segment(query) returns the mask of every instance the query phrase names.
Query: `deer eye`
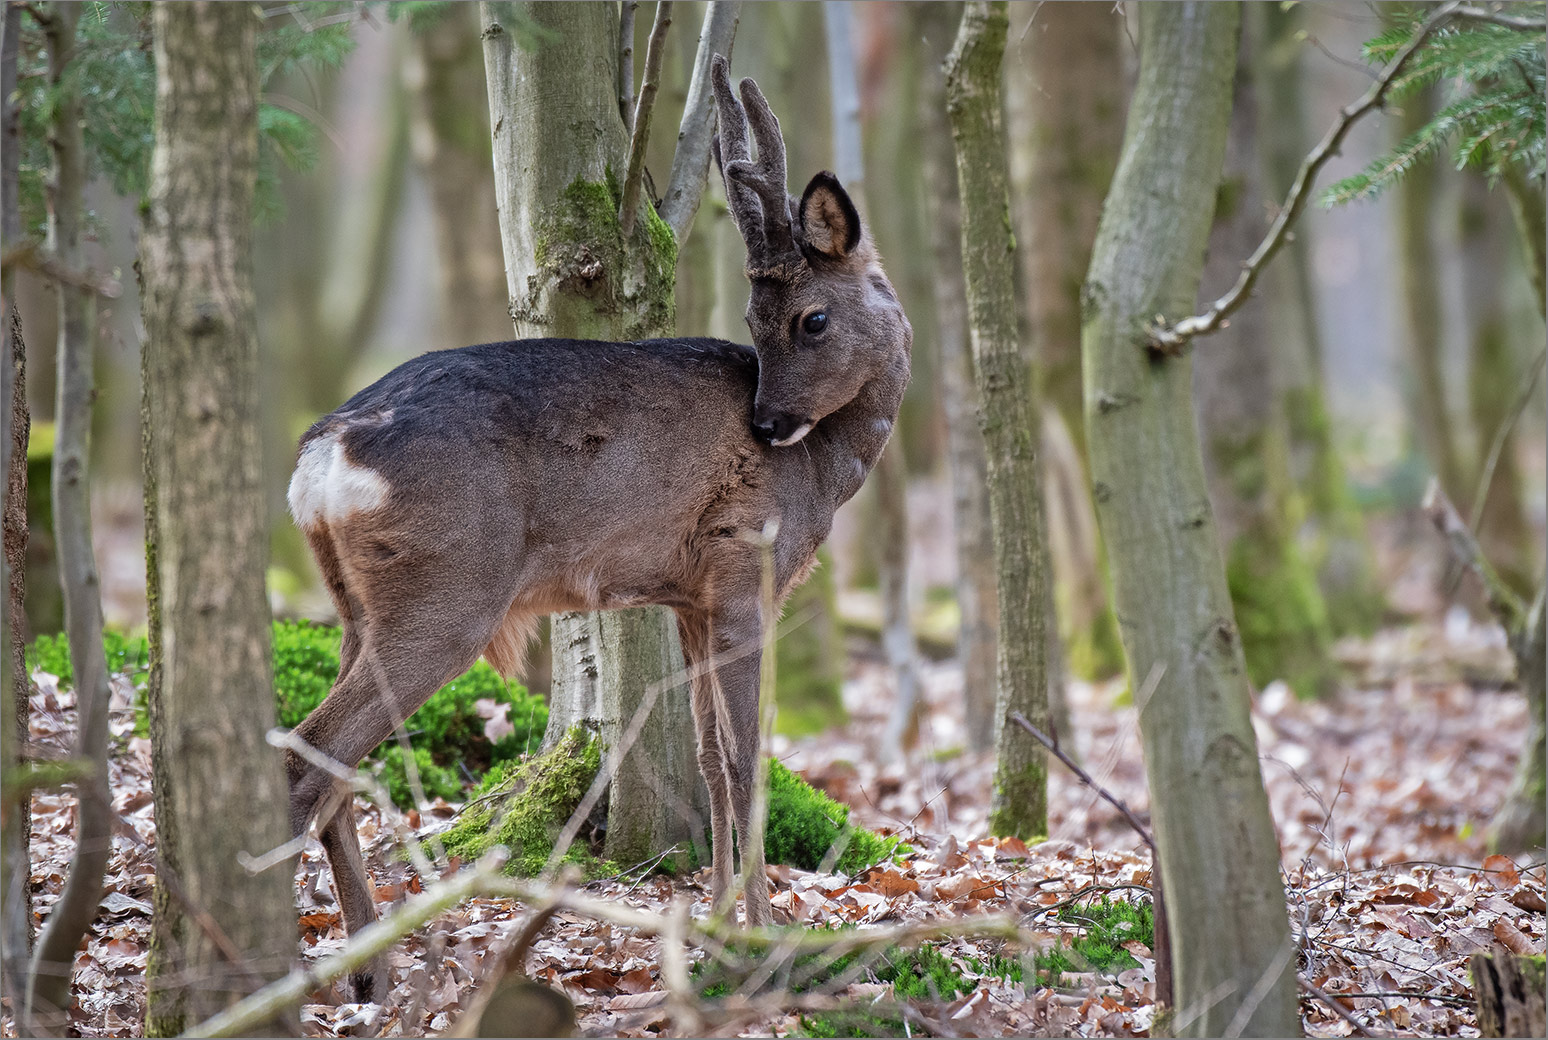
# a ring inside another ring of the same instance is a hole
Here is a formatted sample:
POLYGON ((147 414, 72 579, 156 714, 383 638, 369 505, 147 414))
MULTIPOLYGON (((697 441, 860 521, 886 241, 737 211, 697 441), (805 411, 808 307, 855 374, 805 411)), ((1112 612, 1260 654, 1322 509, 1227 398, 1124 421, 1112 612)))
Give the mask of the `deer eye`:
POLYGON ((819 334, 825 330, 828 320, 826 313, 818 310, 806 316, 802 322, 802 326, 805 332, 810 335, 819 334))

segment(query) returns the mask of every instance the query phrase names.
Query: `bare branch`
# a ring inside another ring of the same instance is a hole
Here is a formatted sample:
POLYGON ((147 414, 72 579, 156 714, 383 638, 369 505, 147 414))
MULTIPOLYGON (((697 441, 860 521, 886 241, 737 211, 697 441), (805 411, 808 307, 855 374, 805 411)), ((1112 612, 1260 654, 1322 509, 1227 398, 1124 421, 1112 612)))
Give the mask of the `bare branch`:
POLYGON ((1303 976, 1299 978, 1300 986, 1328 1007, 1336 1014, 1351 1026, 1356 1034, 1365 1037, 1377 1036, 1366 1027, 1333 996, 1323 989, 1303 976))
POLYGON ((1476 529, 1480 525, 1483 512, 1502 450, 1509 434, 1533 398, 1538 379, 1548 358, 1548 350, 1539 353, 1509 413, 1501 423, 1495 433, 1475 492, 1469 519, 1469 526, 1476 529))
POLYGON ((1432 478, 1423 503, 1424 510, 1447 543, 1451 553, 1457 562, 1472 570, 1483 584, 1491 610, 1513 640, 1527 620, 1527 608, 1521 599, 1500 577, 1485 557, 1475 536, 1440 487, 1438 480, 1432 478))
POLYGON ((633 92, 634 74, 634 28, 636 11, 639 5, 638 0, 625 0, 621 5, 618 50, 618 68, 616 88, 620 115, 625 121, 626 127, 632 134, 634 98, 633 92))
MULTIPOLYGON (((1115 808, 1154 853, 1155 849, 1154 841, 1149 831, 1127 805, 1100 785, 1047 735, 1031 723, 1019 712, 1012 712, 1007 718, 1022 728, 1041 743, 1085 784, 1115 808)), ((1154 872, 1159 874, 1159 862, 1154 872)))
POLYGON ((1548 26, 1543 20, 1536 20, 1514 17, 1495 11, 1469 6, 1464 6, 1457 9, 1454 16, 1459 19, 1489 23, 1507 28, 1521 31, 1543 33, 1548 26))
POLYGON ((1248 298, 1263 268, 1271 261, 1288 239, 1289 228, 1303 211, 1316 176, 1328 160, 1337 154, 1352 125, 1371 111, 1383 106, 1392 84, 1426 40, 1445 23, 1455 17, 1467 17, 1459 0, 1452 0, 1432 13, 1386 66, 1364 95, 1341 111, 1339 118, 1303 161, 1278 214, 1261 243, 1245 262, 1236 283, 1204 312, 1167 325, 1160 317, 1147 328, 1149 350, 1177 356, 1191 339, 1217 331, 1248 298))
POLYGON ((78 269, 67 263, 34 241, 27 241, 8 248, 0 258, 0 268, 7 276, 18 268, 29 270, 67 286, 90 291, 103 298, 116 299, 123 293, 121 283, 89 269, 78 269))
POLYGON ((624 239, 629 238, 633 231, 643 182, 645 157, 656 96, 659 88, 660 70, 665 37, 671 22, 672 0, 658 0, 651 32, 648 41, 644 73, 634 111, 628 157, 619 215, 624 239))
POLYGON ((741 0, 711 0, 706 8, 668 185, 660 212, 681 247, 691 229, 707 180, 710 157, 710 143, 715 133, 716 113, 711 77, 711 60, 718 54, 730 59, 741 7, 741 0))

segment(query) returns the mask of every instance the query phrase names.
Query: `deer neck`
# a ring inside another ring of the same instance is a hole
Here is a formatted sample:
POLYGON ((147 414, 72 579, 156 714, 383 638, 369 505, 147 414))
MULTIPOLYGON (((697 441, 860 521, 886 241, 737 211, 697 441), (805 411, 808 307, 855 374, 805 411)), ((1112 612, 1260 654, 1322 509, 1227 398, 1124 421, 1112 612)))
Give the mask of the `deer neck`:
POLYGON ((893 363, 879 376, 866 383, 857 396, 842 408, 823 419, 814 432, 820 436, 806 438, 811 442, 811 459, 817 471, 817 477, 836 509, 853 496, 881 456, 898 416, 909 374, 906 357, 901 363, 893 363))

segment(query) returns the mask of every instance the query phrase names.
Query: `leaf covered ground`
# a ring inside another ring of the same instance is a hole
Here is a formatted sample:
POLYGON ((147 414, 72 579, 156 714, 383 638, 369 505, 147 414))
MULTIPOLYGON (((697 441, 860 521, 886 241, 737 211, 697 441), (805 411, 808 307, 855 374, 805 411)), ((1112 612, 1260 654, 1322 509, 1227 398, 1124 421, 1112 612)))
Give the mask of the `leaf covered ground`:
MULTIPOLYGON (((1483 828, 1508 785, 1525 723, 1525 707, 1506 681, 1510 664, 1497 630, 1454 614, 1444 623, 1389 631, 1340 647, 1350 688, 1328 701, 1301 702, 1276 685, 1259 694, 1253 712, 1281 839, 1291 919, 1301 943, 1299 969, 1373 1034, 1476 1035, 1466 963, 1471 952, 1497 947, 1541 954, 1545 937, 1543 865, 1485 855, 1483 828)), ((850 723, 804 741, 775 740, 775 755, 853 809, 854 823, 904 836, 912 853, 853 876, 771 867, 777 915, 802 926, 872 928, 1017 915, 1029 937, 1024 949, 993 939, 945 938, 929 954, 945 966, 923 981, 874 961, 798 988, 789 978, 743 982, 706 1002, 709 1028, 744 1035, 824 1035, 837 1002, 871 1010, 848 1026, 856 1036, 904 1020, 911 1035, 1147 1035, 1154 1013, 1154 961, 1145 942, 1109 936, 1120 959, 1103 967, 1072 955, 1053 973, 1038 965, 1086 940, 1098 899, 1145 902, 1151 866, 1143 846, 1112 809, 1062 770, 1052 774, 1050 839, 1033 845, 986 836, 992 760, 961 752, 960 673, 950 664, 925 666, 927 712, 916 747, 906 751, 881 746, 890 699, 882 666, 860 659, 845 687, 850 723)), ((148 742, 132 734, 131 688, 119 683, 111 780, 121 823, 115 838, 107 898, 76 964, 74 1027, 84 1036, 132 1036, 141 1032, 155 837, 148 742)), ((526 912, 520 904, 480 898, 442 916, 388 955, 394 988, 384 1006, 342 1003, 335 992, 317 992, 301 1013, 309 1036, 416 1035, 444 1030, 454 1021, 526 912)), ((529 974, 569 994, 588 1035, 653 1036, 670 1024, 659 940, 563 910, 537 937, 528 959, 529 974)), ((1120 683, 1071 686, 1075 751, 1096 779, 1145 817, 1147 804, 1135 716, 1120 683)), ((397 856, 404 827, 423 839, 448 826, 456 807, 441 802, 398 819, 362 802, 362 834, 383 910, 433 882, 397 856)), ((33 805, 33 905, 41 919, 62 888, 74 822, 72 793, 38 793, 33 805)), ((297 892, 302 953, 316 961, 345 943, 320 847, 314 842, 303 852, 297 892)), ((705 879, 628 875, 588 885, 593 895, 663 915, 676 898, 690 899, 695 915, 709 911, 705 879)), ((41 675, 33 700, 33 740, 61 756, 73 741, 73 697, 41 675)), ((1355 1027, 1318 999, 1302 1002, 1308 1033, 1348 1036, 1355 1027)), ((703 973, 735 957, 710 949, 703 973)))

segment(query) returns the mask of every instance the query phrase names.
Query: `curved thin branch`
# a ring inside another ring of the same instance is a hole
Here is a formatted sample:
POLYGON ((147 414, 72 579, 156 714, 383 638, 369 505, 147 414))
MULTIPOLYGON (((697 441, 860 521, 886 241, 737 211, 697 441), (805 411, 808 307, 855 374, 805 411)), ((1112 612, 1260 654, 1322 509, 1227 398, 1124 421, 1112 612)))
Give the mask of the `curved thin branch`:
POLYGON ((1217 331, 1248 298, 1262 270, 1287 241, 1289 229, 1304 209, 1317 174, 1329 159, 1336 155, 1353 124, 1371 111, 1383 106, 1392 84, 1426 40, 1444 24, 1455 17, 1472 17, 1460 0, 1452 0, 1432 13, 1386 66, 1364 95, 1341 111, 1340 117, 1302 162, 1280 211, 1261 243, 1245 262, 1236 283, 1202 313, 1168 324, 1159 319, 1147 328, 1149 350, 1177 356, 1191 339, 1217 331))
POLYGON ((1485 506, 1498 462, 1508 436, 1533 398, 1539 376, 1548 360, 1548 350, 1539 353, 1510 412, 1495 431, 1474 496, 1469 517, 1469 526, 1476 530, 1480 525, 1485 506))
POLYGON ((623 235, 626 240, 633 233, 644 174, 645 152, 648 144, 654 105, 659 86, 663 47, 667 30, 671 24, 672 0, 660 0, 657 5, 652 29, 648 40, 644 72, 634 112, 628 157, 619 215, 623 235))
POLYGON ((730 59, 742 4, 740 0, 711 0, 706 8, 668 184, 660 211, 681 247, 691 228, 707 181, 710 158, 710 144, 716 128, 716 110, 711 78, 712 59, 718 54, 730 59))
POLYGON ((1548 29, 1548 25, 1545 21, 1528 19, 1511 16, 1498 12, 1470 6, 1457 8, 1455 15, 1458 19, 1484 22, 1515 30, 1540 33, 1548 29))
POLYGON ((1528 608, 1518 595, 1500 578, 1485 556, 1475 536, 1440 487, 1439 482, 1432 478, 1422 506, 1434 526, 1446 541, 1452 555, 1458 563, 1472 570, 1483 584, 1491 610, 1513 641, 1526 622, 1528 608))

